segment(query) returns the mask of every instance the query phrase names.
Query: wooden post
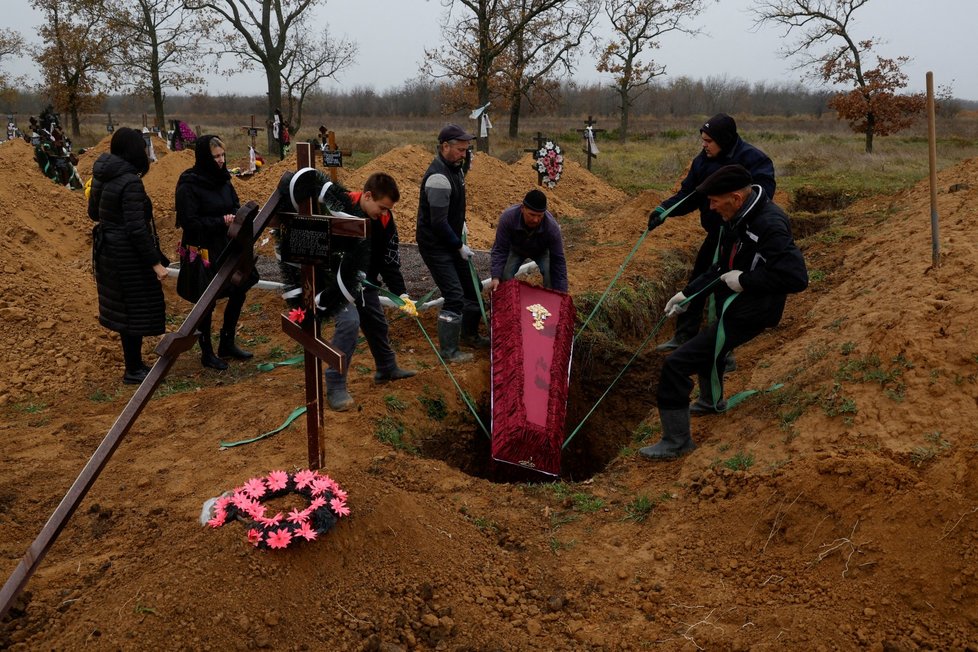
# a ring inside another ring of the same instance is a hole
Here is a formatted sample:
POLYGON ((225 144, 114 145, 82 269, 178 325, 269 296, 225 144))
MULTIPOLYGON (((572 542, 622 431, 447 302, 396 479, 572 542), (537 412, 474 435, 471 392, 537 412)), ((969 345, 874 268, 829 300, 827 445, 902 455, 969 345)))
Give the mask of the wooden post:
POLYGON ((592 147, 593 139, 593 135, 597 133, 605 132, 605 129, 594 129, 595 123, 591 115, 588 115, 585 128, 575 130, 579 133, 582 133, 584 139, 585 145, 583 150, 587 157, 587 170, 590 171, 592 159, 597 157, 597 153, 592 147))
POLYGON ((343 167, 342 160, 342 156, 351 156, 353 151, 338 149, 335 134, 331 129, 326 132, 326 146, 322 148, 323 161, 324 166, 328 168, 330 176, 332 182, 337 182, 338 178, 337 168, 343 167))
POLYGON ((939 228, 937 208, 937 178, 936 143, 935 102, 934 97, 933 74, 930 70, 926 74, 927 108, 928 118, 929 159, 930 177, 930 198, 932 241, 932 265, 935 269, 940 267, 940 257, 939 228))
POLYGON ((107 133, 111 133, 110 134, 114 132, 114 124, 112 118, 111 113, 108 113, 108 119, 106 127, 107 127, 107 133))
MULTIPOLYGON (((536 139, 536 148, 529 148, 522 150, 528 152, 532 152, 535 161, 539 156, 539 150, 543 148, 546 139, 541 132, 537 132, 535 139, 536 139)), ((537 180, 538 186, 543 186, 543 173, 537 170, 537 180)))

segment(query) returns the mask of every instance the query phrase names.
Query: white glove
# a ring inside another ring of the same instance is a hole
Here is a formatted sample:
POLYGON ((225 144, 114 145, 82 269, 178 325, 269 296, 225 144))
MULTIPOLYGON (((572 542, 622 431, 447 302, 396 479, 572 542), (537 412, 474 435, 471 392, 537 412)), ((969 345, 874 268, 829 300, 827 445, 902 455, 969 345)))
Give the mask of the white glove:
POLYGON ((400 299, 404 300, 404 304, 398 307, 399 310, 412 317, 417 317, 418 313, 415 300, 414 302, 407 293, 400 295, 400 299))
POLYGON ((470 261, 474 256, 474 252, 468 245, 464 244, 458 249, 459 253, 463 260, 470 261))
POLYGON ((741 293, 744 289, 740 282, 741 271, 737 270, 731 270, 721 275, 720 279, 725 282, 730 289, 737 293, 741 293))
POLYGON ((685 312, 687 309, 687 305, 679 305, 688 298, 681 292, 677 292, 667 303, 665 309, 665 315, 668 317, 685 312))

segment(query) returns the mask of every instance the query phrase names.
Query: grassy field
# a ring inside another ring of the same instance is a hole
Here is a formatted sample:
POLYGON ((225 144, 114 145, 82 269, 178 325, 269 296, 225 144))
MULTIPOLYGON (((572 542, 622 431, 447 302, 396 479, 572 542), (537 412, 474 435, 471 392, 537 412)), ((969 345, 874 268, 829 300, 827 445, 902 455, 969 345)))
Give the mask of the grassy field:
MULTIPOLYGON (((876 138, 873 155, 864 154, 864 137, 851 132, 845 124, 828 115, 821 117, 738 117, 739 130, 744 139, 765 151, 775 162, 779 188, 792 193, 803 187, 854 198, 879 193, 889 193, 916 183, 928 175, 928 147, 925 123, 897 135, 876 138)), ((679 118, 640 117, 632 120, 631 130, 633 134, 625 143, 618 143, 614 118, 597 119, 597 124, 610 130, 598 136, 599 156, 592 161, 592 172, 632 195, 650 189, 669 191, 681 177, 690 160, 699 150, 698 127, 703 117, 679 118)), ((336 132, 340 147, 352 149, 353 155, 344 159, 347 167, 356 168, 380 154, 406 144, 420 144, 433 147, 434 136, 443 121, 435 119, 399 119, 368 123, 352 119, 345 124, 328 122, 318 117, 309 119, 300 137, 310 137, 314 132, 312 125, 326 124, 336 132)), ((559 118, 524 119, 519 140, 508 139, 504 119, 500 116, 490 141, 490 153, 508 162, 518 160, 533 143, 537 131, 557 140, 571 160, 586 164, 581 134, 574 130, 582 127, 585 119, 559 118)), ((937 167, 941 169, 978 153, 978 113, 962 113, 956 118, 938 121, 937 167)), ((186 116, 187 122, 205 132, 220 133, 228 143, 232 160, 244 156, 250 141, 240 125, 249 124, 249 116, 186 116)), ((105 136, 104 118, 93 115, 75 146, 89 146, 105 136)), ((134 116, 114 116, 119 124, 137 124, 134 116)), ((264 133, 259 135, 258 150, 263 151, 264 133)))

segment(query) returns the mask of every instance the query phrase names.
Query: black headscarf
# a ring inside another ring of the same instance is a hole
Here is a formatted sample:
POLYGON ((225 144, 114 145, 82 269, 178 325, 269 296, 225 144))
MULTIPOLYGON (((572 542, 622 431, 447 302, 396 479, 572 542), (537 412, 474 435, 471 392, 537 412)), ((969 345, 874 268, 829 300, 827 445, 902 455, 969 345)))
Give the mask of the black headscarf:
POLYGON ((219 167, 212 154, 210 145, 213 138, 220 138, 213 134, 207 134, 201 136, 196 139, 195 150, 195 163, 193 169, 200 176, 214 181, 218 183, 222 183, 230 180, 230 174, 227 169, 226 164, 226 158, 224 164, 219 167))

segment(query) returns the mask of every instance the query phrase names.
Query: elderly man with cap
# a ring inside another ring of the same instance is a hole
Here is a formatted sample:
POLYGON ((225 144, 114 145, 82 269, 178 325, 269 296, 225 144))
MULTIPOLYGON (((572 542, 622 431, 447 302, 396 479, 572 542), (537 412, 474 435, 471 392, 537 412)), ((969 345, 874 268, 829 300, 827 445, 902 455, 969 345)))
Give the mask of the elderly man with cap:
MULTIPOLYGON (((715 262, 718 238, 722 221, 721 217, 710 205, 709 199, 700 193, 676 206, 684 198, 691 194, 709 176, 722 167, 736 163, 747 169, 768 200, 773 199, 776 188, 775 174, 773 162, 764 152, 742 140, 738 134, 735 118, 719 112, 700 127, 702 150, 692 161, 688 174, 681 183, 679 192, 664 201, 651 212, 648 222, 648 230, 652 230, 663 223, 663 212, 675 206, 669 216, 680 216, 690 213, 698 208, 702 227, 706 232, 706 237, 699 250, 689 279, 697 278, 715 262)), ((659 345, 657 349, 661 351, 673 350, 692 337, 699 331, 706 299, 698 299, 691 302, 688 309, 677 321, 675 334, 672 339, 659 345)), ((729 371, 736 367, 732 356, 727 362, 729 371)))
POLYGON ((500 282, 513 278, 525 259, 530 259, 536 263, 543 278, 544 287, 564 292, 568 290, 567 271, 560 228, 555 218, 547 209, 547 197, 541 190, 533 189, 526 194, 521 204, 513 205, 502 212, 498 222, 495 239, 491 252, 491 289, 495 290, 500 282))
POLYGON ((681 345, 665 359, 658 384, 657 399, 662 431, 662 441, 639 450, 643 457, 660 460, 677 458, 695 449, 690 430, 690 413, 705 414, 722 412, 726 407, 723 397, 724 360, 728 352, 778 324, 784 311, 787 293, 802 292, 809 284, 804 258, 792 239, 789 221, 783 210, 771 201, 742 165, 721 167, 696 188, 723 221, 719 232, 718 261, 703 274, 695 278, 666 304, 666 315, 682 314, 698 295, 713 294, 719 313, 717 321, 681 345), (694 405, 689 404, 694 375, 698 376, 700 395, 694 405))
POLYGON ((465 228, 466 203, 465 176, 469 144, 474 137, 457 125, 448 124, 438 134, 438 152, 421 180, 416 237, 419 251, 444 299, 444 303, 438 317, 438 333, 441 357, 448 362, 465 362, 472 359, 472 354, 459 351, 460 336, 468 345, 488 349, 489 339, 478 334, 478 327, 481 316, 476 289, 468 266, 475 253, 462 239, 465 228))

